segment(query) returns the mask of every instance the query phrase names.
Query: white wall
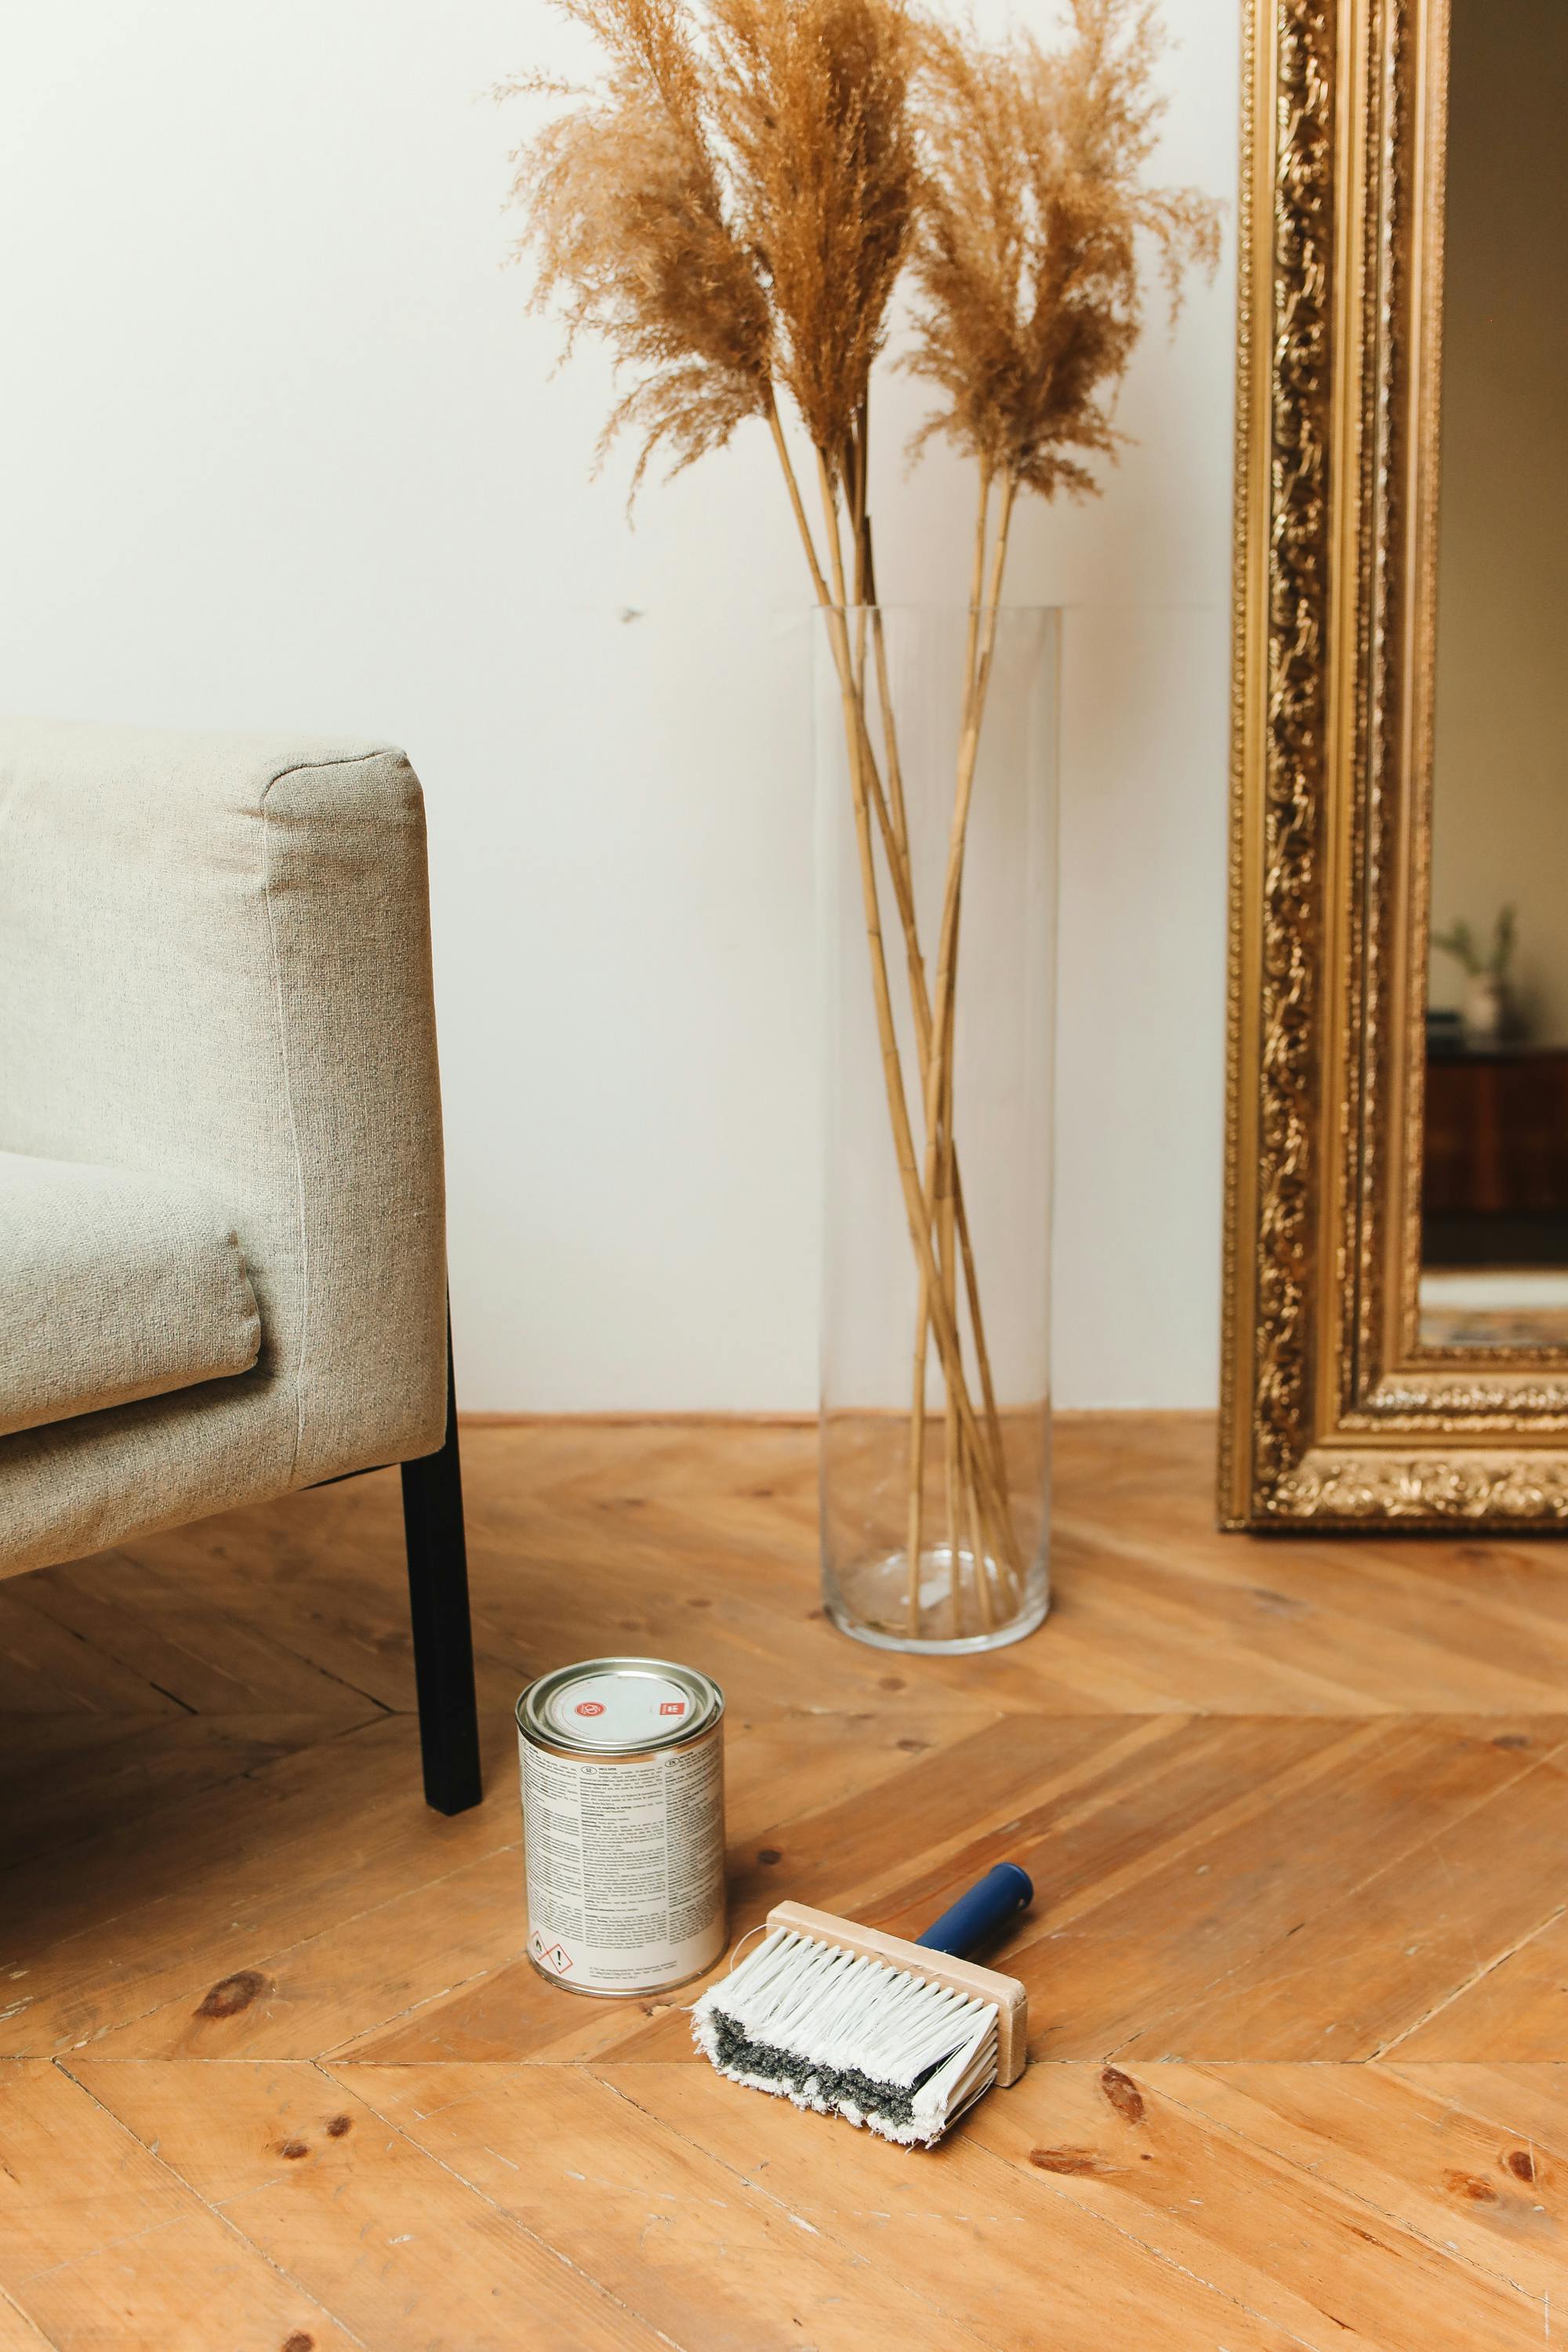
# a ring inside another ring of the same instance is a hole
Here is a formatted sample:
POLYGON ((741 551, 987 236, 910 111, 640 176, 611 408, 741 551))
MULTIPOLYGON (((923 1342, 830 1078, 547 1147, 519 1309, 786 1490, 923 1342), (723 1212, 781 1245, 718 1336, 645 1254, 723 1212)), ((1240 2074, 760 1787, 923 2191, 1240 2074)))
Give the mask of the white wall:
MULTIPOLYGON (((428 792, 449 1158, 454 1298, 465 1402, 487 1408, 800 1408, 814 1398, 816 1152, 809 738, 798 557, 760 431, 623 516, 625 466, 588 481, 607 381, 594 352, 551 378, 554 330, 523 315, 524 279, 497 267, 510 232, 499 206, 515 125, 479 94, 509 70, 572 58, 574 40, 539 0, 277 0, 257 11, 192 0, 82 0, 6 15, 0 63, 0 706, 160 723, 371 730, 407 745, 428 792)), ((1153 326, 1122 399, 1131 447, 1099 503, 1026 514, 1009 593, 1067 604, 1056 1363, 1062 1402, 1205 1404, 1215 1390, 1220 1183, 1233 211, 1219 283, 1194 294, 1173 343, 1153 326)), ((880 575, 889 599, 952 598, 967 529, 969 486, 941 454, 904 485, 896 448, 919 394, 900 383, 883 414, 880 575)), ((1234 197, 1237 0, 1167 0, 1176 35, 1164 173, 1234 197)))

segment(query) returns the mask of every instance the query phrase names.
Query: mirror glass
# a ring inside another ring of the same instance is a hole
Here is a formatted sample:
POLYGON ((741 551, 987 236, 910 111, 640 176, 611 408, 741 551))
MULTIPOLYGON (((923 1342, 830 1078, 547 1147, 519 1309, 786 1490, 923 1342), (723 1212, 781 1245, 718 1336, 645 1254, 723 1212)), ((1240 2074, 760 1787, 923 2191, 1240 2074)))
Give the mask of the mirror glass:
POLYGON ((1429 968, 1422 1211, 1421 1339, 1424 1344, 1568 1349, 1568 459, 1563 429, 1568 412, 1568 0, 1451 0, 1437 509, 1429 968))

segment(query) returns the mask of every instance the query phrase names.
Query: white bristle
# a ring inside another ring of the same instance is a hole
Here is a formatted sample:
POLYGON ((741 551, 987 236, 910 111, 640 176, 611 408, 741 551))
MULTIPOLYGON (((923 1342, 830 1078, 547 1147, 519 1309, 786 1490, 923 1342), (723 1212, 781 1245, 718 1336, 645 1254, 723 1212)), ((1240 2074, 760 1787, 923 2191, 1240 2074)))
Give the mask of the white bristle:
POLYGON ((780 1927, 729 1976, 704 1992, 693 2008, 693 2036, 719 2071, 745 2084, 789 2097, 798 2105, 841 2116, 904 2145, 930 2145, 996 2078, 998 2042, 995 2007, 881 1962, 780 1927))

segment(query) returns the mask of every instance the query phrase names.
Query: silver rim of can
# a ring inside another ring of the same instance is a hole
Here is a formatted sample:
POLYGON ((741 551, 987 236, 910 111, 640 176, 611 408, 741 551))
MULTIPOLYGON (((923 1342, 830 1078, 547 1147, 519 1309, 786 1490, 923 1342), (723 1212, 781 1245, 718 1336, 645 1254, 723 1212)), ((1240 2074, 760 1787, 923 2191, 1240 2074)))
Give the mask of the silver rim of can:
POLYGON ((724 1715, 724 1694, 718 1684, 700 1670, 668 1660, 624 1655, 580 1661, 536 1678, 520 1696, 515 1712, 520 1733, 531 1742, 588 1759, 651 1752, 684 1745, 710 1730, 724 1715), (610 1746, 578 1736, 549 1711, 552 1700, 579 1682, 621 1675, 665 1681, 688 1695, 693 1712, 679 1722, 610 1746))

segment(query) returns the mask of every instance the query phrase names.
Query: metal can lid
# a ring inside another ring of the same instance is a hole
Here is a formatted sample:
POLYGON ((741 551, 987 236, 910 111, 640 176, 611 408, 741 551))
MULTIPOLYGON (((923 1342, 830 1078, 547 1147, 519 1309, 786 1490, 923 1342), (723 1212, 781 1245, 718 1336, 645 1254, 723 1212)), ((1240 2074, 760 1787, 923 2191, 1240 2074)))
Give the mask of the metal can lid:
POLYGON ((699 1670, 671 1662, 644 1658, 608 1657, 580 1662, 539 1677, 519 1697, 516 1712, 520 1730, 530 1738, 587 1754, 646 1752, 681 1743, 710 1727, 722 1715, 724 1701, 720 1686, 699 1670))

